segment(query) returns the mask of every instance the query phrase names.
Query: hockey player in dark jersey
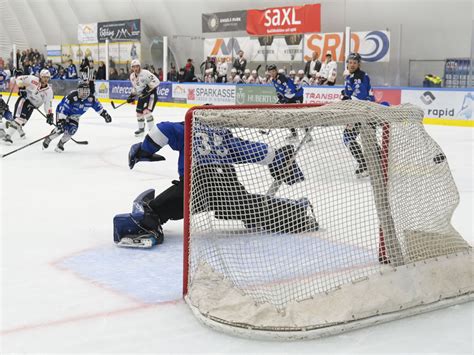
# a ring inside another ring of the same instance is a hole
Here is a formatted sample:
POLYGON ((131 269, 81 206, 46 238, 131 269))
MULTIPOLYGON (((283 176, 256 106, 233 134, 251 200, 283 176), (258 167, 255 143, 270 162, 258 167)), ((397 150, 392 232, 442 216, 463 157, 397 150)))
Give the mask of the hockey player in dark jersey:
MULTIPOLYGON (((110 123, 112 119, 108 112, 104 109, 102 105, 90 92, 90 87, 88 82, 81 82, 78 87, 78 89, 71 92, 61 100, 56 109, 56 127, 53 131, 54 134, 50 135, 43 142, 43 149, 47 149, 52 140, 62 134, 62 136, 57 145, 55 152, 64 152, 64 144, 71 139, 78 129, 80 117, 91 107, 104 118, 105 122, 110 123)), ((53 120, 49 118, 48 123, 53 125, 53 120)))
MULTIPOLYGON (((267 69, 270 75, 272 84, 274 85, 278 99, 278 104, 284 104, 303 103, 303 89, 300 84, 295 84, 291 77, 286 76, 284 73, 279 73, 275 64, 270 64, 267 69)), ((294 139, 298 136, 297 132, 295 128, 290 129, 291 132, 290 139, 294 139)), ((311 141, 310 135, 307 139, 307 142, 311 141)))
MULTIPOLYGON (((247 228, 259 228, 267 231, 292 233, 318 230, 318 224, 313 216, 308 215, 312 210, 309 200, 305 198, 297 200, 278 198, 268 195, 249 193, 239 181, 234 164, 266 164, 273 179, 292 185, 305 179, 294 158, 294 146, 288 145, 275 150, 267 144, 245 140, 234 136, 230 130, 211 128, 202 124, 195 127, 193 159, 196 167, 193 173, 193 186, 201 191, 203 198, 192 204, 193 214, 212 211, 216 219, 241 220, 247 228), (264 208, 250 208, 257 205, 264 208)), ((142 143, 133 144, 129 153, 129 166, 131 170, 138 161, 159 161, 165 158, 155 153, 168 144, 172 150, 179 151, 178 166, 179 180, 173 181, 173 185, 155 198, 153 190, 144 191, 134 202, 134 208, 132 214, 119 214, 114 219, 114 241, 120 246, 146 248, 162 243, 163 239, 162 225, 169 220, 183 219, 184 182, 184 122, 160 122, 150 131, 142 143)))
MULTIPOLYGON (((375 101, 370 82, 369 75, 360 69, 361 56, 357 53, 351 53, 348 57, 347 62, 347 66, 349 73, 345 79, 345 86, 342 92, 342 100, 360 100, 375 101)), ((356 177, 364 177, 368 176, 368 171, 366 161, 361 147, 357 140, 358 135, 359 137, 361 124, 357 123, 353 125, 350 124, 346 126, 343 135, 343 142, 349 149, 352 155, 358 163, 358 166, 355 172, 356 177)))

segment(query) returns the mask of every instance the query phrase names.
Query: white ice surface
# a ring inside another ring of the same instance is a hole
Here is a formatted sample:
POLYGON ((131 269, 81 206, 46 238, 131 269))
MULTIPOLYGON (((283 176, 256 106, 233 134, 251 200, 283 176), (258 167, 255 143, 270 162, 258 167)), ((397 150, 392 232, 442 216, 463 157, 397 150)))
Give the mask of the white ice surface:
MULTIPOLYGON (((106 105, 114 120, 108 125, 92 110, 82 118, 76 139, 89 141, 89 145, 83 146, 68 141, 62 154, 54 153, 54 142, 47 151, 42 151, 40 143, 0 160, 1 177, 0 204, 1 228, 1 312, 0 353, 244 353, 372 353, 417 353, 472 354, 474 309, 471 303, 319 340, 287 343, 246 340, 215 332, 199 324, 180 297, 182 262, 182 222, 170 222, 165 225, 166 240, 162 246, 150 251, 118 249, 112 242, 112 220, 115 214, 129 212, 134 197, 150 187, 162 192, 177 175, 177 154, 166 147, 162 152, 167 161, 154 163, 139 163, 131 172, 127 165, 127 156, 130 145, 141 140, 132 136, 136 126, 133 106, 125 106, 115 110, 106 105)), ((473 245, 473 164, 474 130, 470 128, 427 126, 428 130, 445 151, 461 196, 461 202, 453 217, 454 226, 473 245)), ((16 140, 13 146, 0 146, 0 153, 5 153, 47 134, 50 129, 36 112, 26 127, 27 140, 16 140)), ((160 120, 182 121, 186 109, 158 107, 155 116, 160 120)))

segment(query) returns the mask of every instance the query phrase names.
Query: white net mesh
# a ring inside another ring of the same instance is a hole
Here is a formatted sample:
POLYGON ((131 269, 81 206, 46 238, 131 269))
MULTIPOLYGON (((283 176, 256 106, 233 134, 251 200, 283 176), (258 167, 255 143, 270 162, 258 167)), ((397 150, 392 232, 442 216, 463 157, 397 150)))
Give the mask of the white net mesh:
POLYGON ((271 330, 314 329, 398 310, 410 303, 417 305, 440 300, 439 291, 449 297, 472 292, 471 259, 464 254, 462 262, 448 263, 442 267, 446 273, 463 273, 465 277, 448 289, 444 283, 437 290, 432 277, 449 281, 449 274, 443 276, 433 272, 431 263, 436 257, 470 253, 470 247, 450 224, 450 218, 458 202, 458 194, 444 154, 422 127, 422 111, 411 105, 385 107, 374 103, 346 101, 319 107, 228 109, 211 108, 194 110, 192 120, 191 170, 188 302, 196 312, 214 321, 238 327, 271 330), (419 285, 409 285, 410 290, 397 299, 388 299, 386 292, 406 285, 411 280, 419 285), (404 266, 421 261, 431 266, 424 272, 414 272, 404 266), (396 281, 380 274, 400 269, 396 281), (291 129, 297 129, 298 137, 290 137, 291 129), (357 291, 354 283, 367 285, 357 291), (430 279, 415 280, 425 273, 430 279), (429 296, 424 288, 431 288, 429 296))

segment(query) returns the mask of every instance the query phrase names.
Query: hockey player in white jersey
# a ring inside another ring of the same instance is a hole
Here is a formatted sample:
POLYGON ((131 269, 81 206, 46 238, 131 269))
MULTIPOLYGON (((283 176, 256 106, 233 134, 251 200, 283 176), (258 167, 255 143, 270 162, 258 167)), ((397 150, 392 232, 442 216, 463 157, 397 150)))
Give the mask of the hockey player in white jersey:
POLYGON ((33 110, 38 108, 43 104, 47 119, 52 121, 53 117, 52 109, 53 91, 49 83, 51 76, 50 72, 46 69, 41 70, 39 78, 32 75, 25 75, 19 76, 15 79, 12 79, 12 84, 16 83, 19 89, 19 97, 15 104, 13 119, 10 124, 3 141, 8 144, 12 144, 13 142, 12 138, 17 131, 19 134, 20 138, 24 138, 25 134, 22 127, 27 123, 33 112, 33 110))
POLYGON ((154 74, 147 70, 141 68, 141 65, 138 59, 134 59, 131 63, 132 72, 130 76, 130 80, 133 86, 131 94, 127 99, 127 102, 132 103, 137 99, 136 113, 137 113, 138 130, 135 132, 135 136, 139 136, 143 134, 145 130, 145 120, 149 131, 154 125, 154 118, 152 114, 157 101, 157 89, 160 83, 159 79, 154 74))

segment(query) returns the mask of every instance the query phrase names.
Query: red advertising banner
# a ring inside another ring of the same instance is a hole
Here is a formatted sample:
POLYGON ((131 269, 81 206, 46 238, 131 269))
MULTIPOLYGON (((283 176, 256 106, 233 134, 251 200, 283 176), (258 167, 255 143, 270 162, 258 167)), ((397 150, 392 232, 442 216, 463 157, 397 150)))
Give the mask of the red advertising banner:
POLYGON ((246 28, 248 33, 252 35, 280 35, 297 34, 311 32, 321 32, 321 4, 312 4, 302 6, 294 6, 271 8, 261 10, 253 9, 247 11, 247 23, 246 28))

